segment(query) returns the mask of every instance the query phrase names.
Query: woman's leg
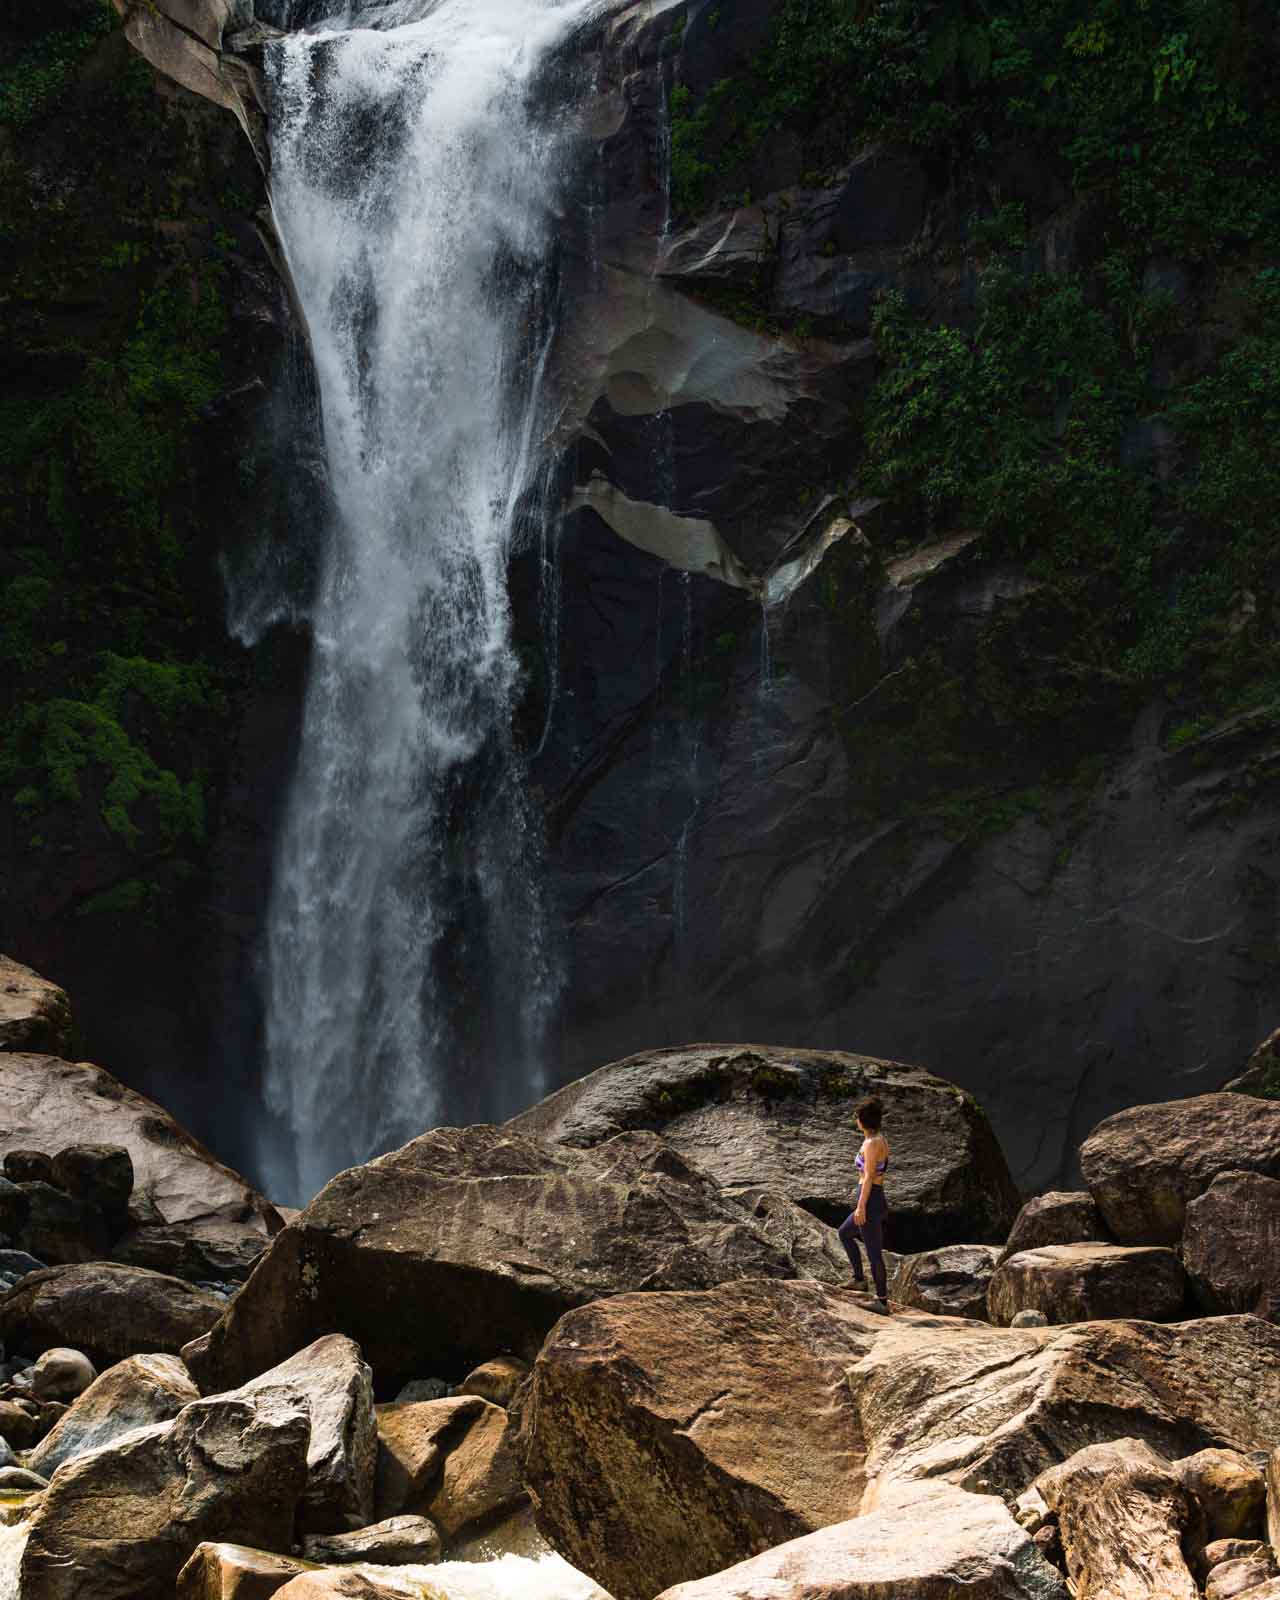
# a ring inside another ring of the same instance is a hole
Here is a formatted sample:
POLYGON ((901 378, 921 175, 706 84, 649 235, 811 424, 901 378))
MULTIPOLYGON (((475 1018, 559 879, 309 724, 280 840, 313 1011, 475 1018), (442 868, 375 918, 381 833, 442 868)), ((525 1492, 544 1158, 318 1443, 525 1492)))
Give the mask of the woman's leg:
POLYGON ((855 1282, 864 1283, 865 1279, 857 1242, 860 1236, 860 1231, 851 1213, 837 1230, 838 1235, 852 1266, 855 1282))
POLYGON ((866 1248, 877 1295, 880 1300, 887 1302, 887 1273, 883 1258, 883 1227, 888 1208, 881 1189, 877 1187, 872 1193, 867 1208, 866 1222, 861 1231, 861 1236, 866 1248))

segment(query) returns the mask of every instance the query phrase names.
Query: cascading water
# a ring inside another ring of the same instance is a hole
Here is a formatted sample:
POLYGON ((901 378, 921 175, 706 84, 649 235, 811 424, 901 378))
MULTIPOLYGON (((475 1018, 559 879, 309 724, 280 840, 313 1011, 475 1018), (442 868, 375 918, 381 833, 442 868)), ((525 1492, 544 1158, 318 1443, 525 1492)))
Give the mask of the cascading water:
POLYGON ((336 1170, 421 1132, 440 1116, 447 1082, 450 1112, 461 1119, 507 1116, 539 1095, 538 1044, 556 991, 511 720, 518 681, 505 576, 514 533, 546 475, 537 460, 540 385, 553 328, 548 264, 563 142, 535 110, 530 86, 550 49, 601 0, 400 0, 355 7, 269 48, 273 210, 315 354, 332 500, 312 614, 313 654, 299 761, 279 845, 268 932, 265 1087, 269 1114, 258 1152, 263 1176, 280 1200, 309 1195, 336 1170))

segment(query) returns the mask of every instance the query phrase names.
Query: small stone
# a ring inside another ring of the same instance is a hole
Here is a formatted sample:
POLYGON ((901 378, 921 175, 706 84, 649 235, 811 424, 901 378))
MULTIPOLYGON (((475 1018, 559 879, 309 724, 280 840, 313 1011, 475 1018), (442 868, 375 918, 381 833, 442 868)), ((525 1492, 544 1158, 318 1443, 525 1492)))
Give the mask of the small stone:
POLYGON ((80 1351, 65 1347, 55 1347, 42 1353, 33 1370, 32 1391, 38 1399, 72 1401, 81 1394, 96 1380, 97 1372, 89 1359, 80 1351))
POLYGON ((1269 1550, 1262 1546, 1261 1553, 1234 1558, 1220 1563, 1211 1569, 1205 1582, 1205 1600, 1234 1600, 1234 1597, 1256 1588, 1276 1576, 1276 1565, 1269 1550))
POLYGON ((1043 1312, 1032 1309, 1025 1309, 1016 1313, 1010 1322, 1010 1326, 1014 1328, 1044 1327, 1048 1326, 1048 1321, 1043 1312))
POLYGON ((14 1184, 30 1182, 43 1182, 52 1184, 54 1180, 52 1157, 42 1152, 33 1150, 14 1150, 5 1155, 3 1163, 3 1175, 14 1184))
POLYGON ((360 1562, 388 1566, 431 1563, 438 1559, 441 1549, 440 1534, 429 1518, 413 1515, 400 1515, 349 1533, 311 1537, 303 1540, 303 1554, 306 1560, 323 1565, 340 1565, 360 1562))
POLYGON ((437 1378, 414 1379, 405 1384, 396 1396, 394 1404, 411 1404, 429 1402, 448 1397, 452 1394, 452 1387, 447 1381, 437 1378))
POLYGON ((508 1408, 518 1388, 528 1375, 530 1369, 527 1363, 516 1357, 504 1355, 496 1357, 476 1368, 466 1376, 457 1389, 458 1395, 476 1395, 498 1406, 508 1408))
POLYGON ((7 1466, 0 1469, 0 1492, 11 1491, 28 1492, 46 1488, 48 1480, 33 1472, 17 1466, 7 1466))

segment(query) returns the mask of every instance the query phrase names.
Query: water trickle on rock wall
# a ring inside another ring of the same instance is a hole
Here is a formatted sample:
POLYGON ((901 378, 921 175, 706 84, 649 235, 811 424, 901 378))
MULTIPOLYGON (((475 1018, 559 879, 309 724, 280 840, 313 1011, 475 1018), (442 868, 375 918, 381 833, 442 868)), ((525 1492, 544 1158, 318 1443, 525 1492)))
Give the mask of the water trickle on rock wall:
POLYGON ((506 569, 518 518, 537 518, 539 393, 553 326, 548 264, 562 150, 555 129, 537 115, 530 89, 541 61, 598 0, 409 0, 357 7, 269 49, 273 210, 313 346, 332 502, 311 618, 313 652, 299 763, 279 846, 268 932, 263 1176, 281 1200, 309 1194, 336 1170, 419 1133, 443 1115, 469 1120, 507 1116, 540 1094, 539 1043, 556 990, 533 862, 536 852, 511 725, 519 674, 512 643, 506 569))

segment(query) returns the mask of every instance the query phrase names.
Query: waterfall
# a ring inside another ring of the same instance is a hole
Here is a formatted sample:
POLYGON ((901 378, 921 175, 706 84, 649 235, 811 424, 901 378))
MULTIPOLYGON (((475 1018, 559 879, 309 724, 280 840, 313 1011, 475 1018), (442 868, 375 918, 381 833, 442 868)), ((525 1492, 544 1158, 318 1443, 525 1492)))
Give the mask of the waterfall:
POLYGON ((336 1170, 418 1134, 442 1117, 469 1120, 511 1115, 540 1093, 540 1044, 555 997, 555 970, 538 893, 536 835, 510 724, 520 681, 505 578, 518 523, 537 524, 539 399, 554 324, 549 265, 564 141, 536 109, 531 86, 548 53, 600 0, 386 0, 358 5, 269 47, 272 207, 315 357, 331 496, 311 617, 312 657, 298 764, 278 847, 267 933, 265 1120, 258 1161, 276 1199, 307 1197, 336 1170))

